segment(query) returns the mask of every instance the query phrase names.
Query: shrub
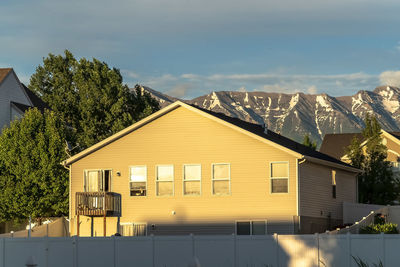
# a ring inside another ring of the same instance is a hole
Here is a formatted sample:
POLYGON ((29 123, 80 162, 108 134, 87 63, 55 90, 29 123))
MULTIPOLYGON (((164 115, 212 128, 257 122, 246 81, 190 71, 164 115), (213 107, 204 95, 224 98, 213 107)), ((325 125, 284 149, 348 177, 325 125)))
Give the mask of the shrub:
POLYGON ((381 233, 390 234, 399 234, 399 230, 398 232, 397 227, 399 225, 392 223, 386 223, 384 224, 371 224, 367 226, 362 227, 360 230, 360 234, 377 234, 381 233))

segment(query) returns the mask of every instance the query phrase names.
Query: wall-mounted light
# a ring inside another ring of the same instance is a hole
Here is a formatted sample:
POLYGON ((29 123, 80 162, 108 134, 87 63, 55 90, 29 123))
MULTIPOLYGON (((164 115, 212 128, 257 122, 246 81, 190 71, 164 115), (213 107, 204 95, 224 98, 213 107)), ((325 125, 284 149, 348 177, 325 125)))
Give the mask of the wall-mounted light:
POLYGON ((121 172, 119 171, 116 172, 117 176, 121 176, 121 172))
POLYGON ((171 214, 174 215, 177 213, 173 210, 172 212, 171 210, 171 214))

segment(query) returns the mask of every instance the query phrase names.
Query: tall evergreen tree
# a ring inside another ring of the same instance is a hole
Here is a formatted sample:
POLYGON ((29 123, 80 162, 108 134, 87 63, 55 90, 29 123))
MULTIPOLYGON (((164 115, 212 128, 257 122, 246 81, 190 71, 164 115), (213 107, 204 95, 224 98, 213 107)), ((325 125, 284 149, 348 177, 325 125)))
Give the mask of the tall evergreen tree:
POLYGON ((65 142, 68 138, 69 130, 61 119, 53 112, 47 111, 43 114, 35 108, 27 111, 22 119, 13 121, 9 127, 3 129, 0 140, 0 221, 24 219, 30 216, 34 218, 64 215, 68 213, 68 171, 61 166, 60 162, 66 159, 65 142))
POLYGON ((313 149, 314 150, 316 150, 317 146, 317 143, 311 139, 309 135, 307 133, 304 137, 303 141, 303 145, 304 145, 313 149))
POLYGON ((149 93, 142 90, 138 85, 133 92, 125 85, 118 69, 110 68, 107 64, 96 59, 91 61, 84 58, 76 60, 70 51, 66 50, 64 56, 51 54, 43 60, 43 65, 37 67, 36 71, 31 77, 29 87, 40 97, 70 126, 76 131, 76 140, 82 150, 125 128, 135 122, 159 109, 159 103, 151 97, 149 93))
POLYGON ((382 204, 390 204, 399 197, 400 191, 400 184, 399 177, 393 174, 390 163, 387 159, 387 147, 382 143, 381 128, 375 116, 372 117, 367 114, 365 118, 365 127, 362 132, 363 139, 365 140, 362 146, 361 142, 357 138, 353 139, 352 143, 347 150, 347 154, 353 166, 360 168, 363 172, 358 175, 358 182, 359 202, 363 203, 382 204))

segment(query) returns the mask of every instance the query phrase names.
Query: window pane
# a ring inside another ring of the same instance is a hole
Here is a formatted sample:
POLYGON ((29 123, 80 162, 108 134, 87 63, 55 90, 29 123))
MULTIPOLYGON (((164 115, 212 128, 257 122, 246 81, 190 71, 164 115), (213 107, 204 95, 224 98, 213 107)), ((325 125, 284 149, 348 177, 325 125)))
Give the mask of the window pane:
POLYGON ((287 193, 288 191, 288 179, 271 179, 272 193, 287 193))
POLYGON ((146 167, 144 166, 134 166, 136 167, 131 167, 131 172, 130 181, 134 182, 139 181, 146 181, 146 167))
POLYGON ((217 165, 213 165, 213 179, 229 179, 230 177, 229 168, 229 164, 215 164, 217 165))
POLYGON ((187 195, 200 195, 200 181, 185 181, 184 184, 184 194, 187 195))
POLYGON ((160 196, 166 196, 173 195, 173 182, 166 182, 162 181, 164 182, 157 182, 157 195, 160 196))
POLYGON ((252 235, 265 235, 266 233, 266 228, 265 221, 253 221, 252 224, 252 235))
POLYGON ((100 171, 88 171, 87 174, 87 181, 86 188, 87 192, 95 192, 99 191, 99 182, 101 175, 100 176, 100 171))
POLYGON ((120 234, 123 236, 133 236, 133 224, 121 224, 120 227, 120 234))
POLYGON ((229 194, 230 190, 229 189, 229 181, 213 181, 213 194, 218 195, 224 195, 229 194))
POLYGON ((185 165, 184 168, 184 179, 187 180, 200 180, 201 178, 201 165, 185 165))
POLYGON ((133 196, 145 196, 146 194, 146 182, 131 182, 130 185, 130 195, 133 196))
POLYGON ((173 180, 173 166, 157 166, 157 180, 160 181, 169 181, 173 180))
POLYGON ((288 177, 288 163, 272 163, 271 166, 271 177, 288 177))
POLYGON ((237 235, 250 235, 250 222, 237 222, 237 235))

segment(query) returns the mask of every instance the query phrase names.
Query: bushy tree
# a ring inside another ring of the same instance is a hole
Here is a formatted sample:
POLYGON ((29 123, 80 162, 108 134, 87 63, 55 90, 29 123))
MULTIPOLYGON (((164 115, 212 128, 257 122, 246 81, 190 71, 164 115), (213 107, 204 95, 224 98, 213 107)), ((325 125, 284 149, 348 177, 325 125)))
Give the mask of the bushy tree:
POLYGON ((358 182, 359 202, 363 203, 382 204, 390 204, 399 197, 400 191, 400 182, 397 176, 393 174, 390 163, 387 159, 387 147, 382 143, 381 128, 375 116, 372 117, 367 114, 365 118, 365 127, 362 132, 363 139, 365 140, 363 144, 355 137, 347 150, 347 155, 352 165, 364 171, 358 175, 358 182))
POLYGON ((309 135, 307 133, 304 137, 303 141, 303 145, 304 145, 313 149, 314 150, 316 150, 317 146, 317 143, 311 139, 309 135))
POLYGON ((135 122, 159 109, 159 104, 149 93, 142 90, 140 86, 136 86, 134 92, 131 92, 127 85, 123 84, 122 77, 118 69, 110 68, 107 64, 96 59, 91 61, 84 58, 76 60, 70 51, 66 50, 64 56, 49 54, 47 58, 43 58, 43 65, 37 67, 36 72, 31 76, 29 88, 45 101, 54 112, 64 121, 76 131, 76 142, 80 144, 80 149, 86 148, 125 128, 135 122))
POLYGON ((47 110, 43 114, 35 108, 27 111, 22 119, 13 121, 9 127, 4 128, 0 140, 0 221, 23 219, 30 216, 34 218, 64 215, 68 213, 68 171, 59 163, 67 157, 65 150, 65 141, 68 137, 68 129, 63 121, 53 112, 47 110))

